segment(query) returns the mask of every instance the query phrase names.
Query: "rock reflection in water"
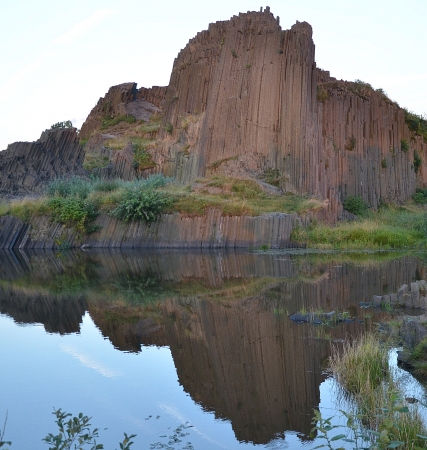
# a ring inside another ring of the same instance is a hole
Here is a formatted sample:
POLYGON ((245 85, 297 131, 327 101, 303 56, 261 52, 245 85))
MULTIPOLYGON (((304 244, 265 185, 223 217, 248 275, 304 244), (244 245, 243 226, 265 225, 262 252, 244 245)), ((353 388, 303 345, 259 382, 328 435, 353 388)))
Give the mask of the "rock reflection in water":
POLYGON ((357 334, 372 326, 371 313, 359 310, 359 302, 371 300, 373 295, 383 295, 424 274, 424 267, 417 258, 407 257, 381 262, 336 262, 333 257, 325 262, 287 255, 231 253, 137 252, 71 252, 67 254, 37 253, 0 253, 0 311, 23 323, 41 322, 49 332, 69 333, 78 331, 82 316, 87 309, 104 336, 109 338, 115 347, 124 351, 139 352, 142 345, 170 346, 180 382, 193 399, 220 418, 229 419, 238 440, 260 444, 267 443, 279 433, 292 430, 308 435, 311 427, 312 408, 319 404, 319 385, 325 379, 321 366, 330 353, 330 339, 343 339, 347 333, 357 334), (289 320, 288 315, 309 308, 350 312, 351 316, 360 315, 360 322, 329 328, 327 338, 315 334, 321 329, 308 325, 299 325, 289 320))

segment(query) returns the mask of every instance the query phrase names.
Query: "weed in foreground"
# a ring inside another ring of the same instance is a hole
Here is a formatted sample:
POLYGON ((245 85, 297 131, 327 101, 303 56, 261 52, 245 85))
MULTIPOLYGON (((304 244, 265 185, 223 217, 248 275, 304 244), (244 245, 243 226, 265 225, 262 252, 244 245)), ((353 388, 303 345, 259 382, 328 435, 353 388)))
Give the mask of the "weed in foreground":
MULTIPOLYGON (((343 391, 343 395, 354 404, 356 412, 349 415, 344 413, 348 418, 347 427, 354 432, 356 427, 357 442, 338 436, 336 440, 342 439, 356 444, 356 448, 381 449, 390 448, 413 449, 427 448, 427 430, 418 409, 418 404, 406 406, 403 392, 389 366, 387 348, 379 343, 374 334, 366 334, 358 339, 345 343, 341 351, 335 347, 330 358, 330 367, 333 375, 340 385, 343 391), (363 445, 357 446, 360 438, 368 442, 369 446, 363 445)), ((319 421, 319 413, 315 413, 314 423, 320 423, 321 429, 318 424, 313 428, 324 434, 335 428, 329 421, 324 427, 325 420, 319 421)), ((317 448, 330 446, 333 439, 328 438, 326 444, 317 448)))
POLYGON ((375 390, 381 384, 383 380, 388 378, 389 374, 388 353, 386 348, 380 346, 375 336, 371 334, 366 335, 353 341, 345 341, 342 352, 335 346, 330 359, 330 367, 340 385, 348 392, 355 395, 362 394, 375 390))

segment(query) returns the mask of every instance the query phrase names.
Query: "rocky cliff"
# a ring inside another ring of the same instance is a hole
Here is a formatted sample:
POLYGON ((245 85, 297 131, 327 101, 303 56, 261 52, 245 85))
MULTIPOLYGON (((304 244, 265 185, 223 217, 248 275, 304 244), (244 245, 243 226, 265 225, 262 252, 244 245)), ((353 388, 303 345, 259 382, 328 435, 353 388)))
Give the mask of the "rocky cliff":
POLYGON ((93 117, 108 105, 114 89, 129 92, 119 97, 125 102, 131 97, 130 106, 140 97, 154 104, 164 112, 157 143, 150 151, 157 165, 155 169, 184 182, 193 182, 196 178, 215 173, 221 173, 233 176, 263 179, 266 173, 274 173, 282 191, 314 196, 327 201, 326 216, 338 218, 342 212, 341 202, 348 196, 361 196, 374 209, 382 202, 401 202, 409 199, 418 187, 427 184, 427 145, 424 139, 407 127, 404 111, 380 89, 375 91, 368 83, 339 81, 316 67, 311 25, 297 22, 290 30, 283 30, 267 6, 264 11, 243 13, 226 20, 210 24, 207 30, 197 34, 176 57, 168 88, 139 89, 130 83, 113 88, 91 113, 82 130, 93 129, 93 117))
MULTIPOLYGON (((78 138, 89 141, 86 148, 102 177, 121 177, 128 180, 160 171, 186 183, 192 183, 199 177, 220 174, 262 181, 273 177, 282 191, 317 197, 324 202, 324 207, 318 216, 320 220, 334 221, 342 217, 342 201, 349 196, 361 196, 369 206, 375 209, 383 202, 398 203, 410 199, 417 187, 427 186, 427 137, 408 127, 405 112, 380 89, 374 90, 368 83, 339 81, 316 67, 311 25, 298 22, 288 30, 282 30, 278 20, 267 7, 264 11, 244 13, 209 25, 208 29, 197 34, 178 55, 167 87, 137 88, 136 83, 125 83, 111 88, 92 110, 82 127, 78 138), (141 164, 134 158, 137 145, 146 154, 148 163, 141 164), (161 122, 144 127, 143 123, 161 115, 161 122)), ((45 181, 80 167, 83 154, 73 130, 61 130, 44 134, 36 143, 16 143, 0 154, 0 193, 37 193, 45 181)))
POLYGON ((164 124, 170 123, 174 126, 171 135, 161 129, 160 136, 165 142, 157 156, 160 166, 172 175, 187 181, 214 171, 261 178, 265 171, 277 170, 281 187, 286 191, 317 196, 331 201, 331 213, 339 214, 339 201, 349 195, 361 195, 370 206, 376 208, 380 201, 395 202, 407 200, 414 193, 416 185, 427 183, 427 173, 424 164, 418 169, 414 163, 414 151, 426 161, 427 146, 421 137, 411 132, 405 122, 404 111, 381 91, 377 92, 365 83, 354 83, 338 81, 316 68, 311 26, 306 23, 297 23, 289 30, 281 30, 279 22, 267 9, 263 12, 252 12, 236 16, 225 22, 217 22, 191 40, 175 60, 164 104, 164 124), (200 122, 196 138, 191 141, 191 133, 185 119, 192 115, 200 122), (182 158, 182 148, 189 144, 189 156, 182 158), (402 149, 402 141, 410 143, 409 148, 402 149))
POLYGON ((27 142, 17 142, 9 145, 7 150, 0 152, 0 196, 31 195, 36 195, 41 193, 45 185, 52 179, 73 174, 80 175, 84 173, 83 165, 84 153, 75 128, 60 128, 43 132, 39 140, 31 143, 27 142))

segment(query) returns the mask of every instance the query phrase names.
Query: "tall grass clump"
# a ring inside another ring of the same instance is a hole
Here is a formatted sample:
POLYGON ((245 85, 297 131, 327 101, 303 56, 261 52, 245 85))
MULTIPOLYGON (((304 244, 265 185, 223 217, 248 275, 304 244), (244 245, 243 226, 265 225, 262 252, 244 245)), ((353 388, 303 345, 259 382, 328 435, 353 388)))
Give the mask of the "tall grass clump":
POLYGON ((295 229, 291 237, 294 242, 304 243, 310 247, 317 248, 354 249, 359 248, 382 249, 415 248, 425 247, 427 232, 427 216, 424 210, 414 207, 396 207, 390 206, 380 208, 378 212, 369 212, 365 218, 347 222, 342 222, 334 226, 319 224, 313 224, 305 228, 301 227, 295 229))
POLYGON ((335 347, 330 358, 330 366, 333 373, 337 380, 344 389, 351 394, 356 395, 363 394, 374 391, 386 379, 388 379, 390 372, 387 349, 381 346, 373 334, 367 334, 356 340, 345 342, 342 351, 335 347))
POLYGON ((364 441, 369 440, 371 445, 356 448, 380 449, 391 448, 409 449, 413 450, 427 448, 426 427, 416 405, 406 405, 404 393, 396 379, 395 373, 390 369, 388 349, 378 341, 375 334, 366 334, 351 342, 347 341, 341 349, 334 347, 330 359, 330 367, 334 377, 342 388, 344 396, 354 405, 355 410, 351 415, 353 420, 357 422, 357 427, 351 426, 353 432, 364 441))
POLYGON ((93 189, 93 184, 92 182, 76 176, 68 178, 59 178, 54 180, 50 182, 46 189, 46 193, 48 197, 52 197, 56 196, 63 197, 71 197, 69 196, 77 197, 81 199, 85 199, 93 189))

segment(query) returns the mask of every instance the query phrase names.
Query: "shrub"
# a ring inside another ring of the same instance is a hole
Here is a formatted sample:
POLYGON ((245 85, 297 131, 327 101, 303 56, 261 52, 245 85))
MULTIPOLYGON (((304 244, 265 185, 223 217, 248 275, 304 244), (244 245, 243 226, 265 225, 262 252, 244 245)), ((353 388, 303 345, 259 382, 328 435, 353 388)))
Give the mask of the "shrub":
POLYGON ((422 204, 427 204, 427 188, 418 188, 417 187, 416 192, 413 196, 413 201, 414 199, 415 203, 422 204))
POLYGON ((56 123, 51 126, 51 129, 66 128, 73 128, 73 125, 71 121, 68 120, 66 121, 56 123))
POLYGON ((322 102, 322 103, 328 99, 328 93, 324 87, 322 86, 317 86, 317 101, 322 102))
POLYGON ((414 167, 415 173, 418 173, 418 171, 422 164, 422 159, 419 154, 417 150, 414 150, 414 167))
POLYGON ((373 90, 372 85, 359 79, 356 79, 354 82, 354 84, 355 88, 359 90, 366 89, 373 90))
POLYGON ((172 201, 171 197, 164 193, 156 191, 151 188, 134 188, 130 187, 125 190, 118 206, 111 211, 111 214, 118 219, 126 221, 133 220, 142 220, 148 222, 156 220, 158 216, 172 201))
POLYGON ((346 149, 350 151, 354 150, 356 146, 356 139, 353 135, 349 140, 349 144, 345 146, 346 149))
POLYGON ((427 119, 425 116, 421 116, 409 111, 406 109, 404 109, 405 119, 406 125, 407 123, 408 128, 416 134, 423 137, 425 143, 427 141, 427 119))
POLYGON ((232 48, 231 53, 233 57, 233 58, 237 58, 238 56, 235 50, 233 49, 232 48))
POLYGON ((151 168, 156 166, 156 163, 152 160, 152 155, 145 150, 145 145, 134 143, 133 148, 134 158, 133 165, 135 169, 142 169, 140 170, 151 168))
POLYGON ((384 158, 381 162, 381 167, 383 168, 387 168, 388 164, 387 165, 387 160, 384 158))
POLYGON ((362 215, 366 212, 367 208, 366 204, 361 196, 348 196, 345 200, 344 198, 343 205, 344 209, 355 215, 362 215))
POLYGON ((401 141, 401 149, 403 152, 407 152, 409 149, 409 144, 407 140, 403 139, 401 141))
POLYGON ((278 169, 272 169, 271 168, 264 170, 264 171, 261 176, 261 179, 265 182, 274 186, 279 187, 281 179, 282 178, 278 169))
POLYGON ((167 121, 164 127, 165 131, 169 133, 170 134, 172 134, 173 130, 173 126, 171 122, 167 121))
POLYGON ((58 222, 73 227, 78 231, 83 233, 89 231, 88 224, 96 218, 97 214, 97 209, 92 202, 76 197, 54 197, 48 200, 48 206, 52 212, 53 219, 58 222))

